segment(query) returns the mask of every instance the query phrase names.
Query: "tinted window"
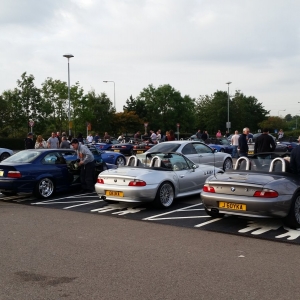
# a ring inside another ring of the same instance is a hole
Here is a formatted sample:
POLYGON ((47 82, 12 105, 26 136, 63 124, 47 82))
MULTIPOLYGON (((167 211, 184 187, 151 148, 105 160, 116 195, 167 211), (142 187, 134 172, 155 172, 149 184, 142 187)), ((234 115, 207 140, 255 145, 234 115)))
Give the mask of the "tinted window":
POLYGON ((164 143, 160 143, 154 146, 147 151, 148 153, 159 152, 176 152, 180 145, 181 144, 174 143, 162 142, 164 143))
POLYGON ((50 152, 52 153, 47 154, 44 158, 42 162, 44 164, 66 164, 66 162, 62 155, 60 153, 54 152, 50 152))
POLYGON ((197 153, 200 154, 209 153, 213 153, 212 149, 207 146, 203 144, 193 144, 195 148, 197 153))
POLYGON ((190 144, 185 145, 182 151, 182 154, 187 155, 191 154, 195 154, 197 153, 193 145, 193 144, 190 143, 190 144))

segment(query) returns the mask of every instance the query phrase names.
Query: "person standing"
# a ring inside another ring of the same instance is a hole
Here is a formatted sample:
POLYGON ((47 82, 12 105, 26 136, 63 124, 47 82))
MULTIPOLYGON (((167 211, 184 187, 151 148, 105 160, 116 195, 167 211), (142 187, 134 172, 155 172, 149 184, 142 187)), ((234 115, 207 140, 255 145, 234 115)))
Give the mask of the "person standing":
POLYGON ((61 139, 60 132, 58 132, 57 131, 56 136, 59 142, 59 146, 61 142, 61 139))
POLYGON ((219 129, 217 133, 216 134, 217 139, 218 138, 222 137, 222 134, 220 130, 219 129))
POLYGON ((104 141, 109 140, 110 142, 110 136, 107 131, 106 133, 105 131, 104 138, 103 136, 104 141))
POLYGON ((168 141, 174 141, 175 139, 175 135, 173 130, 171 130, 173 129, 169 130, 169 134, 168 141))
POLYGON ((226 131, 224 137, 227 138, 231 135, 230 134, 229 131, 226 131))
POLYGON ((59 147, 59 141, 55 134, 55 132, 52 132, 51 137, 47 140, 47 144, 48 148, 54 149, 58 149, 59 147))
POLYGON ((249 150, 247 141, 247 137, 250 130, 246 127, 243 129, 243 133, 239 136, 238 143, 238 144, 240 151, 240 157, 245 156, 243 157, 248 157, 248 150, 249 150))
POLYGON ((134 136, 134 139, 141 139, 141 135, 140 131, 137 131, 134 136))
POLYGON ((235 130, 235 134, 231 137, 231 144, 233 147, 232 156, 233 158, 237 158, 238 157, 238 153, 237 151, 239 144, 239 137, 240 137, 237 130, 235 130))
POLYGON ((269 136, 269 131, 266 127, 265 129, 264 127, 263 132, 258 138, 257 136, 254 147, 254 153, 273 152, 275 151, 276 145, 274 139, 270 134, 269 136))
MULTIPOLYGON (((299 144, 291 151, 290 158, 290 166, 292 173, 297 174, 299 177, 300 175, 300 144, 299 144)), ((300 135, 298 138, 298 142, 300 143, 300 135)))
POLYGON ((81 166, 80 173, 80 177, 82 189, 81 192, 94 192, 94 188, 95 182, 94 183, 95 164, 94 157, 92 153, 88 148, 88 147, 82 144, 77 140, 79 139, 74 139, 70 142, 73 148, 77 153, 77 157, 80 159, 79 164, 81 166))
POLYGON ((98 143, 99 139, 99 135, 97 132, 96 135, 95 134, 94 139, 95 143, 98 143))
POLYGON ((161 130, 159 129, 156 134, 157 138, 157 143, 160 143, 162 138, 161 134, 161 130))
POLYGON ((34 149, 35 145, 34 141, 33 140, 33 133, 30 132, 24 140, 25 142, 25 149, 34 149))
POLYGON ((202 134, 200 129, 198 129, 198 131, 196 133, 196 138, 200 140, 201 138, 202 140, 202 134))
POLYGON ((279 141, 283 139, 284 135, 284 133, 282 129, 280 129, 278 133, 278 139, 279 141))
POLYGON ((38 135, 37 139, 36 140, 35 147, 33 148, 38 149, 40 149, 47 148, 47 144, 45 140, 43 139, 41 135, 38 135))
POLYGON ((87 143, 92 143, 94 138, 93 137, 91 133, 87 136, 87 143))
POLYGON ((157 141, 157 136, 153 130, 150 130, 151 135, 150 138, 153 143, 156 143, 157 141))
POLYGON ((208 136, 207 131, 204 131, 201 137, 204 142, 208 139, 208 136))
POLYGON ((60 148, 65 149, 70 149, 70 143, 67 139, 66 136, 62 136, 62 140, 60 144, 60 148))

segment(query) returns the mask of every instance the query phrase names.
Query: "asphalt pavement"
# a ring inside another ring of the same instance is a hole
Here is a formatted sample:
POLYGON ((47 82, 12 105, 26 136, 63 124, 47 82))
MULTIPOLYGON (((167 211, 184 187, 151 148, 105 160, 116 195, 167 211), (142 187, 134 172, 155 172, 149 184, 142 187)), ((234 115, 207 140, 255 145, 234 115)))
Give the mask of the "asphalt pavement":
POLYGON ((299 247, 294 245, 244 237, 147 222, 143 222, 97 214, 88 214, 70 210, 62 210, 0 201, 0 240, 1 244, 0 261, 1 268, 0 277, 0 300, 15 299, 147 299, 297 299, 300 289, 297 275, 300 262, 299 247))

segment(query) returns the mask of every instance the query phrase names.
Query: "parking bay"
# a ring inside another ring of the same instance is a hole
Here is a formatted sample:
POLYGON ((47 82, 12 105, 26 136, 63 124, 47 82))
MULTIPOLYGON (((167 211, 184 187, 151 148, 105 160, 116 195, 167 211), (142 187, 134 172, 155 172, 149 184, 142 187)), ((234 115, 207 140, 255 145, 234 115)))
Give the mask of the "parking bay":
POLYGON ((69 210, 88 213, 98 214, 99 216, 104 215, 126 219, 131 219, 146 222, 153 222, 175 226, 192 228, 200 230, 213 231, 223 233, 257 238, 295 244, 300 244, 300 230, 294 230, 284 226, 282 219, 262 218, 242 218, 235 216, 226 216, 221 219, 214 219, 207 215, 201 202, 199 196, 188 197, 176 200, 172 207, 165 209, 160 209, 154 208, 152 204, 140 203, 127 203, 123 202, 107 203, 102 200, 94 193, 79 194, 75 192, 73 193, 60 193, 49 199, 45 200, 38 199, 31 195, 27 195, 5 196, 0 194, 0 201, 10 201, 18 203, 21 205, 29 205, 50 208, 69 210))

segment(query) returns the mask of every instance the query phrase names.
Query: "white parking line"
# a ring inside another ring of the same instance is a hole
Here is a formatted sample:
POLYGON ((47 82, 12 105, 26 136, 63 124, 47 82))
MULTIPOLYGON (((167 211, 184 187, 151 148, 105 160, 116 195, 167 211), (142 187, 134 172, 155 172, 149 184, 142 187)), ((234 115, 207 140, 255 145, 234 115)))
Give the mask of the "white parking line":
MULTIPOLYGON (((213 219, 209 221, 199 224, 198 224, 193 227, 201 227, 206 225, 217 221, 222 220, 222 218, 215 218, 217 219, 213 219)), ((208 217, 210 217, 209 215, 208 217)))
POLYGON ((76 207, 80 206, 87 205, 99 202, 100 202, 104 201, 100 199, 98 200, 90 201, 76 205, 71 206, 67 207, 62 208, 64 209, 67 209, 76 207))
POLYGON ((164 215, 170 214, 176 212, 180 212, 188 210, 190 208, 201 205, 203 204, 201 203, 193 205, 190 206, 175 210, 161 214, 145 218, 142 220, 153 220, 155 219, 156 221, 156 218, 164 215))

